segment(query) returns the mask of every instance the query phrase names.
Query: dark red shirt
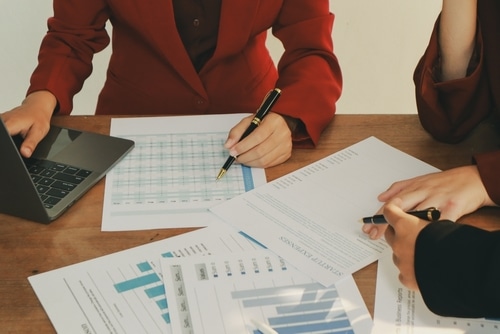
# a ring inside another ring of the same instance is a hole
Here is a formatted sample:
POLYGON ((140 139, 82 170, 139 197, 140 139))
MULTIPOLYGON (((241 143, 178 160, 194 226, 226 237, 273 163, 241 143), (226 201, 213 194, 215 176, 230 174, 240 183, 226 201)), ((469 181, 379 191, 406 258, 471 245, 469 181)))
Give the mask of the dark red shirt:
POLYGON ((220 14, 221 8, 221 0, 173 0, 174 13, 177 29, 187 52, 197 72, 199 72, 204 65, 212 56, 216 48, 220 14))

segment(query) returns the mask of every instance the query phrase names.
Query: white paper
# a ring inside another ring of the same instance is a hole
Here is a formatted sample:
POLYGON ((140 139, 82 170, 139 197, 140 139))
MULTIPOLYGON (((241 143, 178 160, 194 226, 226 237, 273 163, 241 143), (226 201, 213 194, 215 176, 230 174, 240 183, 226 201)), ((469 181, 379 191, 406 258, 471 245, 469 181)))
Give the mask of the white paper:
POLYGON ((361 230, 360 218, 375 214, 382 204, 376 200, 377 195, 389 187, 393 182, 415 176, 437 171, 437 169, 386 144, 374 137, 370 137, 341 151, 214 207, 210 210, 282 257, 312 278, 326 286, 330 286, 343 277, 352 273, 374 261, 388 252, 388 246, 384 240, 371 241, 361 230))
POLYGON ((172 333, 170 323, 170 308, 165 296, 163 281, 159 259, 167 257, 186 258, 194 256, 250 251, 260 247, 221 222, 202 229, 141 246, 29 277, 29 281, 55 328, 58 333, 149 333, 172 333))
POLYGON ((419 293, 408 289, 401 284, 398 278, 399 272, 393 263, 390 255, 379 260, 378 265, 373 334, 430 334, 434 333, 439 334, 457 334, 461 333, 480 334, 500 333, 500 321, 484 319, 477 319, 446 317, 442 317, 433 313, 428 309, 419 293))
POLYGON ((265 324, 280 334, 293 333, 370 333, 372 326, 372 320, 352 276, 347 276, 335 285, 327 288, 309 278, 269 251, 264 249, 251 252, 194 257, 180 261, 176 259, 162 259, 161 263, 164 274, 167 298, 172 305, 171 322, 173 332, 180 334, 245 333, 252 334, 259 333, 253 321, 265 324))
POLYGON ((139 230, 161 228, 207 226, 213 219, 207 210, 212 206, 266 183, 265 170, 246 167, 235 162, 222 179, 216 180, 216 176, 229 155, 223 145, 230 129, 248 114, 163 117, 112 118, 110 135, 134 140, 135 148, 107 174, 105 188, 102 231, 139 230))

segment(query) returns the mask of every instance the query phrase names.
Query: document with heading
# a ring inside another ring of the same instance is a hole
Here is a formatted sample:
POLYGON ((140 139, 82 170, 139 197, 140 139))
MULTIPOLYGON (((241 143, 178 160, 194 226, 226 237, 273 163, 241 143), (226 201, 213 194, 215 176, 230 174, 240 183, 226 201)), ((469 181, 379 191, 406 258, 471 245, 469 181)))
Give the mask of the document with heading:
POLYGON ((180 260, 172 258, 160 260, 165 279, 166 295, 172 309, 170 313, 172 332, 180 334, 244 333, 253 334, 264 325, 279 333, 371 333, 372 319, 351 275, 347 276, 332 286, 325 287, 294 268, 269 250, 259 249, 254 251, 198 257, 180 260))
POLYGON ((213 212, 227 222, 270 249, 300 270, 325 286, 329 286, 383 256, 389 251, 387 243, 383 240, 371 241, 361 230, 360 218, 376 213, 382 204, 377 201, 378 194, 387 189, 393 182, 423 174, 437 171, 436 168, 394 148, 374 137, 370 137, 358 143, 287 175, 211 208, 213 212))
POLYGON ((442 317, 435 314, 430 311, 425 304, 420 293, 408 289, 401 284, 398 278, 399 272, 392 260, 392 255, 379 260, 378 265, 377 280, 374 315, 374 326, 372 334, 427 334, 431 333, 442 334, 461 334, 465 333, 476 334, 481 334, 500 333, 500 319, 442 317))
POLYGON ((161 258, 188 258, 194 256, 206 256, 212 254, 227 254, 238 252, 252 251, 261 247, 243 236, 225 223, 219 223, 187 233, 104 256, 29 277, 29 281, 52 323, 57 333, 127 333, 134 334, 138 333, 159 334, 172 333, 170 322, 171 304, 166 300, 164 281, 160 262, 161 258))
POLYGON ((248 114, 232 114, 227 115, 120 118, 112 118, 110 131, 111 135, 133 140, 135 144, 133 150, 110 171, 106 177, 102 227, 103 231, 140 230, 162 228, 206 226, 213 220, 208 208, 250 190, 266 182, 264 169, 252 168, 235 163, 222 178, 216 181, 216 177, 229 155, 223 145, 231 128, 248 114))

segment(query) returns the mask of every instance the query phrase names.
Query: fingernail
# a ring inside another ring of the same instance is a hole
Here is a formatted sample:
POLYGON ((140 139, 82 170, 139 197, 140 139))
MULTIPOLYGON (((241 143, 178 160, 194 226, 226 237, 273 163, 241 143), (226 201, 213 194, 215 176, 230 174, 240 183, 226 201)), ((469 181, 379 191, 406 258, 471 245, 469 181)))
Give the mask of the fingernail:
POLYGON ((22 152, 23 154, 23 156, 28 157, 30 157, 32 153, 31 149, 27 148, 23 148, 22 152))
POLYGON ((370 229, 371 226, 367 224, 363 224, 362 229, 363 232, 367 233, 371 230, 370 229))
POLYGON ((370 233, 369 235, 371 239, 375 239, 377 235, 378 232, 376 228, 374 228, 370 233))
POLYGON ((229 153, 231 156, 236 157, 237 157, 238 154, 237 153, 235 150, 230 150, 229 153))

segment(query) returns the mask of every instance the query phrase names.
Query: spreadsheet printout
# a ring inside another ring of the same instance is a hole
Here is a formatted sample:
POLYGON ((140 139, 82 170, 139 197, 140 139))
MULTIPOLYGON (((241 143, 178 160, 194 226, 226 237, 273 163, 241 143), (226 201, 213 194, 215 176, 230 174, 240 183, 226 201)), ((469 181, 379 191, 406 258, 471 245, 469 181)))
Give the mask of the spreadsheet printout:
POLYGON ((206 226, 214 219, 208 208, 250 190, 266 182, 264 170, 236 164, 228 171, 224 177, 216 181, 216 175, 228 156, 228 152, 223 146, 230 129, 247 114, 228 115, 122 118, 112 118, 110 133, 115 136, 131 139, 135 142, 135 147, 106 177, 102 230, 107 231, 206 226))

